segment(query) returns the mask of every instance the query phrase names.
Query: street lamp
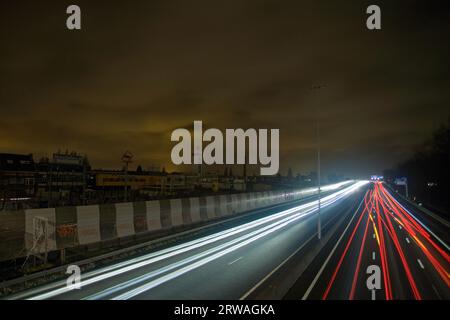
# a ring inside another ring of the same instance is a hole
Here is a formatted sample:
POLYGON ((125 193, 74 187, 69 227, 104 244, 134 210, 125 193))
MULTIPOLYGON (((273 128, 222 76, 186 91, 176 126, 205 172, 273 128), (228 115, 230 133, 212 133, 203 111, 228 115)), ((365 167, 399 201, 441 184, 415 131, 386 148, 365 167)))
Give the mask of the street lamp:
MULTIPOLYGON (((321 215, 320 217, 321 209, 321 150, 320 127, 320 105, 319 101, 317 101, 316 106, 316 125, 317 147, 317 169, 318 175, 317 173, 318 185, 318 223, 317 227, 318 231, 318 238, 320 241, 321 237, 321 215)), ((311 89, 317 91, 325 87, 324 85, 316 85, 312 87, 313 88, 311 89)))

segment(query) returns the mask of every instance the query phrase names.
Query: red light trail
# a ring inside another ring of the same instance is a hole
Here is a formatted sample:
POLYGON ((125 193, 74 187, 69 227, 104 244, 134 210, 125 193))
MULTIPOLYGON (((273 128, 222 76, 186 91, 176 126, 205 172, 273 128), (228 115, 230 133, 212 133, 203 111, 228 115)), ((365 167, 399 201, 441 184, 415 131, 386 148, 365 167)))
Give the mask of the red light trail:
MULTIPOLYGON (((450 276, 447 265, 450 261, 450 257, 446 251, 438 245, 431 234, 427 232, 420 222, 393 197, 381 182, 375 182, 373 189, 368 190, 364 197, 364 206, 354 227, 323 294, 322 299, 328 299, 331 291, 341 273, 352 272, 352 282, 349 294, 349 300, 355 299, 359 280, 361 283, 360 271, 364 262, 364 253, 370 244, 367 240, 369 225, 373 227, 374 235, 379 250, 384 296, 387 301, 398 297, 391 281, 391 272, 397 268, 396 276, 399 272, 404 274, 414 299, 421 300, 422 296, 411 268, 411 258, 404 253, 407 247, 403 248, 399 238, 400 232, 406 232, 420 250, 432 265, 449 288, 450 286, 450 276), (359 247, 351 252, 358 252, 354 270, 343 270, 342 266, 345 259, 351 259, 348 253, 353 245, 359 247), (394 259, 401 262, 396 264, 389 259, 394 259), (367 220, 365 224, 360 223, 366 216, 367 220), (354 241, 362 241, 359 245, 354 241)), ((424 268, 422 263, 419 259, 422 270, 424 268)), ((375 258, 375 253, 373 253, 373 261, 375 258)), ((402 281, 396 277, 396 281, 402 281)))

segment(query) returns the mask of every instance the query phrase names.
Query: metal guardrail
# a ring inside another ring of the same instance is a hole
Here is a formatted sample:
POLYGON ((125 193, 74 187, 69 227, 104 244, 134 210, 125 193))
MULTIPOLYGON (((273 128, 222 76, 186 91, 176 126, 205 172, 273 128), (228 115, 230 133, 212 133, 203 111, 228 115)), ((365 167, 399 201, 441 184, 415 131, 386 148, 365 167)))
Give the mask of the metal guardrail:
POLYGON ((445 227, 450 228, 450 222, 444 218, 440 216, 426 208, 417 204, 399 193, 394 191, 390 185, 388 185, 389 189, 396 194, 400 196, 403 200, 407 202, 413 206, 417 209, 444 225, 445 227))

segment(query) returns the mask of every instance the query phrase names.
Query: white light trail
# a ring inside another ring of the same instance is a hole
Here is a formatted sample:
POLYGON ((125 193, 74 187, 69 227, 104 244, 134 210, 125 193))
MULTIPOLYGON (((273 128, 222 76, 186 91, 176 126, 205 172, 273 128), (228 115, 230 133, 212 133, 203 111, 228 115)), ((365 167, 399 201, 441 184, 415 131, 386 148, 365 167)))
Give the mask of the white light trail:
MULTIPOLYGON (((283 226, 315 211, 318 201, 313 201, 251 222, 185 243, 116 264, 112 266, 93 271, 84 276, 80 286, 86 286, 151 264, 207 245, 270 222, 277 219, 282 219, 250 233, 198 254, 181 261, 157 270, 142 277, 137 278, 113 288, 123 288, 136 283, 169 271, 196 260, 203 258, 208 255, 212 254, 218 257, 223 255, 218 255, 217 251, 225 249, 223 252, 228 252, 229 247, 238 242, 249 244, 248 239, 259 239, 261 234, 265 235, 279 229, 280 226, 283 226)), ((323 205, 327 206, 353 192, 360 187, 368 182, 366 181, 361 181, 330 195, 322 198, 323 205)), ((64 286, 58 289, 34 296, 31 300, 46 299, 51 298, 67 292, 72 289, 64 286)), ((27 296, 43 291, 43 288, 38 291, 27 293, 27 296)), ((196 265, 195 263, 189 266, 196 265)))

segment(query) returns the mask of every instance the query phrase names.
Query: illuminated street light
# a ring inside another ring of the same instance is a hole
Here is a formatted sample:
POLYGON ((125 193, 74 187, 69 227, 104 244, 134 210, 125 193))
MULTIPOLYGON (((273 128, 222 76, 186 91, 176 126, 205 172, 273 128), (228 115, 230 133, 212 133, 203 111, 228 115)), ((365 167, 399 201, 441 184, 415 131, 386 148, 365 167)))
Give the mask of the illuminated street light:
MULTIPOLYGON (((318 227, 318 238, 320 241, 321 237, 321 215, 320 217, 321 209, 321 150, 320 127, 320 105, 319 100, 316 104, 316 123, 317 145, 317 167, 318 172, 317 176, 318 182, 318 222, 317 229, 318 227)), ((325 87, 324 85, 317 85, 312 87, 312 90, 319 90, 325 87)))

